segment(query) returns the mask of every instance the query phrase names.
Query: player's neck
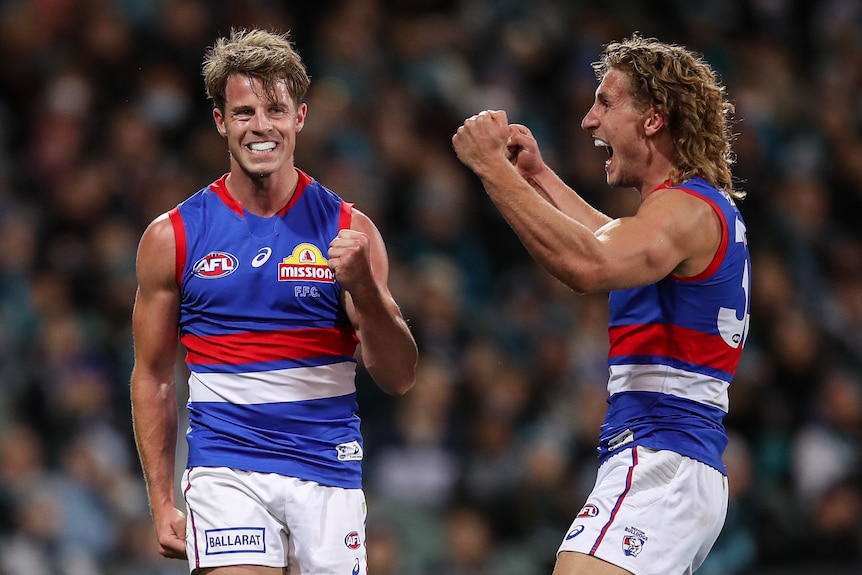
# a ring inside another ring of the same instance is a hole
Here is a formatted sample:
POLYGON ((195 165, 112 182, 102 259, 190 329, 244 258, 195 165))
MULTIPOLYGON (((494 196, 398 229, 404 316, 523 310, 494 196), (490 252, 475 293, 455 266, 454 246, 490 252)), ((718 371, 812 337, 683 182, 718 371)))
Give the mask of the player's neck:
POLYGON ((235 170, 231 171, 226 180, 226 185, 229 192, 246 210, 258 216, 269 217, 281 210, 291 199, 295 191, 298 181, 298 175, 295 169, 291 166, 289 170, 281 170, 275 173, 264 175, 255 175, 235 170))
POLYGON ((672 157, 665 154, 653 154, 650 158, 644 173, 640 186, 637 187, 643 201, 660 186, 667 182, 673 169, 672 157))

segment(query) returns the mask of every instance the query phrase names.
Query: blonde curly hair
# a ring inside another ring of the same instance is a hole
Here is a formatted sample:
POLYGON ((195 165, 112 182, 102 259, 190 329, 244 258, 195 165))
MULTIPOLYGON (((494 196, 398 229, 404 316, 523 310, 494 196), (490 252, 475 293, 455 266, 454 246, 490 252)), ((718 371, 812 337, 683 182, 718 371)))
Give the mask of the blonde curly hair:
POLYGON ((682 47, 634 34, 630 38, 607 44, 599 60, 591 65, 600 81, 611 68, 626 73, 630 79, 631 96, 639 110, 655 109, 665 115, 676 154, 669 178, 674 186, 693 176, 699 176, 737 199, 742 199, 746 193, 734 189, 731 168, 736 158, 731 145, 733 137, 729 124, 736 107, 727 100, 725 87, 720 84, 715 72, 701 57, 682 47))
POLYGON ((207 50, 202 67, 202 73, 208 98, 212 100, 213 105, 224 112, 226 86, 229 78, 236 74, 247 76, 261 80, 267 97, 275 101, 275 84, 283 80, 295 104, 299 104, 304 98, 310 83, 309 77, 300 56, 291 43, 288 33, 281 34, 257 29, 231 29, 230 36, 220 38, 207 50))

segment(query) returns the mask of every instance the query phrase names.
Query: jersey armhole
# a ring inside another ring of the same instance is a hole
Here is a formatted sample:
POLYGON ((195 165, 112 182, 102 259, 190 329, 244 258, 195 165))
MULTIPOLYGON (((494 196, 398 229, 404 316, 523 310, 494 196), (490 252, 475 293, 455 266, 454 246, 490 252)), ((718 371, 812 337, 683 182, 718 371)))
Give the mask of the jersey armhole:
POLYGON ((353 208, 354 204, 342 200, 340 208, 340 212, 338 230, 346 229, 350 229, 352 221, 353 208))
POLYGON ((169 211, 168 215, 173 228, 175 240, 175 279, 178 286, 181 286, 185 263, 187 248, 185 230, 179 209, 176 207, 169 211))
POLYGON ((699 198, 706 202, 718 216, 721 228, 720 230, 721 236, 719 245, 713 258, 707 267, 697 275, 689 277, 683 277, 672 274, 668 276, 677 281, 686 282, 691 282, 700 281, 710 276, 717 271, 726 254, 728 242, 728 225, 723 212, 715 202, 701 194, 687 188, 677 187, 679 190, 699 198))

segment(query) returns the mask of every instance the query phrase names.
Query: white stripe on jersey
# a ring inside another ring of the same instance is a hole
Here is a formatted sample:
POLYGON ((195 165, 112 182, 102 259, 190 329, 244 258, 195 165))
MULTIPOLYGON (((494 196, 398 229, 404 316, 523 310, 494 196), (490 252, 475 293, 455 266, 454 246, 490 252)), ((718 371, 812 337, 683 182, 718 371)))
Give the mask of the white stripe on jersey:
POLYGON ((610 373, 608 388, 610 394, 625 391, 646 391, 670 394, 718 408, 727 412, 729 407, 728 383, 717 379, 667 366, 655 364, 644 365, 636 364, 634 365, 613 365, 608 368, 610 373))
POLYGON ((327 365, 235 374, 221 373, 192 373, 189 379, 189 402, 224 402, 236 404, 254 404, 287 402, 320 399, 342 396, 355 392, 354 378, 356 363, 348 361, 327 365))

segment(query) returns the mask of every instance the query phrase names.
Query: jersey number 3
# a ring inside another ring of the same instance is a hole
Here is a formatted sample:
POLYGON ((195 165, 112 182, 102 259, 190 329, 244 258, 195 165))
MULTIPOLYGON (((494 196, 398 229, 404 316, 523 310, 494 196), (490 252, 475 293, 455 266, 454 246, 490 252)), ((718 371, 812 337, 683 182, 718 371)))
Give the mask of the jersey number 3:
MULTIPOLYGON (((723 308, 719 308, 718 321, 718 329, 722 338, 732 348, 739 348, 746 338, 749 326, 750 294, 750 272, 748 259, 743 260, 742 288, 744 295, 744 305, 742 310, 723 308)), ((738 217, 735 221, 735 242, 747 244, 746 231, 744 223, 738 217)))

